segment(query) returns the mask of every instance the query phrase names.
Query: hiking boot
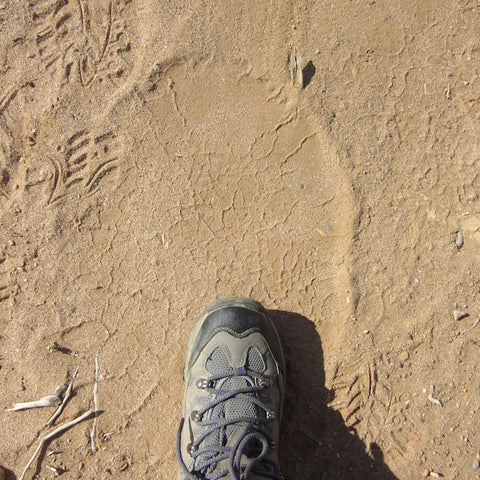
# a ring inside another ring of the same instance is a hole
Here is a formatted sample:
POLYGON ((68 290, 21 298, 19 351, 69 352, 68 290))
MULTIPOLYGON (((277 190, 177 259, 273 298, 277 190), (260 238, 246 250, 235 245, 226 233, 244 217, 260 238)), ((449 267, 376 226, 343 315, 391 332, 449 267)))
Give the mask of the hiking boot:
POLYGON ((253 300, 244 298, 224 298, 216 301, 205 310, 197 320, 188 343, 184 376, 186 384, 184 403, 184 417, 181 421, 177 437, 177 456, 180 466, 178 480, 217 480, 223 478, 233 480, 282 479, 278 464, 278 450, 279 429, 284 399, 285 375, 285 363, 280 340, 275 325, 261 304, 253 300))

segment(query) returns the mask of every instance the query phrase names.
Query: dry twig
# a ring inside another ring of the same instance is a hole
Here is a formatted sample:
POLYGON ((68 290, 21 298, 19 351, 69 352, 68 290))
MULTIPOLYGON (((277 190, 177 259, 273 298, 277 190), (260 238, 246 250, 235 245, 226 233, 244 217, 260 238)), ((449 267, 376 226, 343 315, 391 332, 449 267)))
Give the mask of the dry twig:
MULTIPOLYGON (((98 393, 98 389, 99 367, 98 357, 96 354, 95 361, 95 381, 93 391, 94 407, 95 411, 98 411, 98 399, 97 397, 98 393)), ((91 444, 91 450, 93 455, 97 451, 95 443, 96 432, 97 422, 97 416, 95 416, 93 423, 92 429, 90 434, 91 444)))
POLYGON ((62 402, 56 411, 48 421, 45 426, 51 426, 59 416, 62 412, 71 394, 73 388, 73 384, 75 380, 78 375, 78 366, 77 366, 72 378, 67 388, 62 402))
POLYGON ((54 394, 43 397, 40 400, 28 402, 23 402, 14 404, 13 408, 6 410, 9 411, 16 411, 34 408, 41 408, 46 407, 57 406, 62 403, 62 396, 65 391, 67 387, 65 383, 55 390, 54 394))
POLYGON ((26 473, 33 462, 46 443, 47 442, 57 435, 86 419, 92 414, 92 410, 90 409, 83 414, 71 421, 59 427, 48 434, 41 439, 33 455, 30 460, 27 464, 18 480, 24 480, 26 473))

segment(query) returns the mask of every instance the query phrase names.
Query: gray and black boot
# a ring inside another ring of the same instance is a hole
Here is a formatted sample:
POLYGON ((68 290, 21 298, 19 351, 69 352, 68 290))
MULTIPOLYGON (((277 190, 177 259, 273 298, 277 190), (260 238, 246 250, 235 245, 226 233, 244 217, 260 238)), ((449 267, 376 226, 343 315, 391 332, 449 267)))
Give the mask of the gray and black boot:
POLYGON ((203 312, 197 320, 188 343, 184 376, 186 384, 184 403, 184 417, 181 422, 177 438, 177 455, 180 466, 178 480, 217 480, 222 479, 239 480, 282 479, 278 464, 278 450, 279 428, 284 400, 285 378, 285 363, 280 340, 276 327, 261 304, 253 300, 244 298, 224 298, 216 301, 203 312))

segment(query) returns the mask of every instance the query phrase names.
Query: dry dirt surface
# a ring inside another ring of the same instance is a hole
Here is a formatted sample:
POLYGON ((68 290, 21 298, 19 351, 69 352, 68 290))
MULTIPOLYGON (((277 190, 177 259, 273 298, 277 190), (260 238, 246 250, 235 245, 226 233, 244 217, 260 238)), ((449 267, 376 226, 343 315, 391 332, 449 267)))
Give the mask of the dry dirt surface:
POLYGON ((216 297, 238 295, 261 300, 279 326, 287 357, 288 390, 283 422, 282 467, 287 479, 342 479, 407 480, 439 476, 448 479, 478 479, 480 379, 480 6, 478 1, 386 0, 262 1, 0 0, 0 461, 7 479, 18 479, 42 436, 94 406, 95 358, 99 361, 95 454, 91 447, 92 417, 48 441, 28 471, 25 479, 171 479, 176 477, 175 439, 182 408, 184 349, 196 315, 216 297), (7 412, 15 403, 40 399, 70 378, 79 366, 73 395, 54 427, 44 427, 54 408, 7 412), (303 89, 291 83, 289 55, 296 48, 303 60, 303 89))

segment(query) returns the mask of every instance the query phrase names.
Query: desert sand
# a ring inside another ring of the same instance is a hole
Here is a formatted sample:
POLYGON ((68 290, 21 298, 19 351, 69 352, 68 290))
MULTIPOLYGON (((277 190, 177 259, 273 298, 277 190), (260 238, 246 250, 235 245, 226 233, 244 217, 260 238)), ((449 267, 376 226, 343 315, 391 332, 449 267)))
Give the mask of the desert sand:
POLYGON ((358 0, 266 2, 241 1, 2 0, 0 6, 0 462, 8 479, 18 479, 42 436, 94 406, 95 357, 99 363, 96 452, 91 451, 92 418, 50 440, 24 478, 171 479, 176 477, 175 439, 182 408, 184 351, 194 319, 212 300, 224 296, 249 296, 261 301, 278 324, 286 353, 288 386, 281 449, 282 467, 286 478, 408 480, 441 474, 446 479, 480 478, 474 463, 479 452, 480 258, 480 8, 477 1, 358 0), (15 403, 40 399, 68 380, 79 367, 73 395, 54 427, 44 427, 55 408, 7 412, 15 403), (292 84, 289 57, 294 48, 302 56, 303 85, 292 84))

